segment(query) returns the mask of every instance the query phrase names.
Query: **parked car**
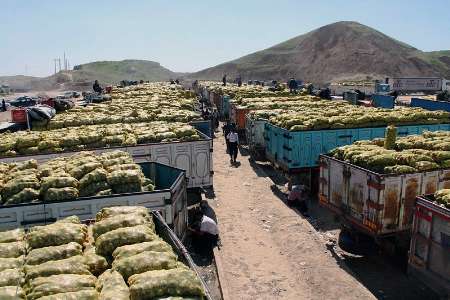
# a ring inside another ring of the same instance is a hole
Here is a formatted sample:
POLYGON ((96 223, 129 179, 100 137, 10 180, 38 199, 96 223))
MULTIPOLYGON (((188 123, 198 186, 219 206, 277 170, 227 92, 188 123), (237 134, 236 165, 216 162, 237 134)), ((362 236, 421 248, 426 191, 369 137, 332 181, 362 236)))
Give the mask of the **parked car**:
POLYGON ((23 96, 9 102, 10 105, 14 107, 27 107, 36 105, 37 101, 36 99, 27 96, 23 96))

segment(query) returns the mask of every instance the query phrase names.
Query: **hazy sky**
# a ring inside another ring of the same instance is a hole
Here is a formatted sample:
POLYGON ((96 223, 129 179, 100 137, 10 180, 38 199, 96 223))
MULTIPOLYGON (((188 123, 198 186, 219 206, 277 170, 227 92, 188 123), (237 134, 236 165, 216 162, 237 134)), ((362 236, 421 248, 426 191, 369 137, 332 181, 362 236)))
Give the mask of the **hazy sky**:
POLYGON ((289 1, 243 0, 174 0, 170 1, 134 0, 0 0, 0 75, 22 74, 39 76, 50 75, 54 68, 53 58, 62 57, 65 50, 71 65, 100 60, 142 59, 153 60, 174 71, 184 72, 200 70, 265 48, 332 22, 347 20, 356 21, 375 28, 395 38, 422 50, 437 50, 450 49, 450 33, 449 0, 352 0, 348 1, 328 0, 289 1))

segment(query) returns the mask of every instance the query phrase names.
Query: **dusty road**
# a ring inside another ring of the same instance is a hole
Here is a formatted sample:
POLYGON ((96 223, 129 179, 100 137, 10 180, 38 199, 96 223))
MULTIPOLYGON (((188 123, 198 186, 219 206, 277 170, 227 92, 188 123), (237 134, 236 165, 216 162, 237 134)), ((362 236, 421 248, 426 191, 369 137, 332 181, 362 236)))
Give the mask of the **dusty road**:
POLYGON ((254 300, 279 299, 376 299, 373 295, 351 275, 346 267, 339 265, 325 245, 327 241, 304 219, 278 199, 271 189, 271 184, 260 169, 251 167, 247 157, 239 157, 241 164, 238 168, 230 165, 228 156, 226 156, 223 138, 220 137, 214 141, 215 199, 215 207, 221 232, 222 246, 219 252, 225 278, 221 278, 223 287, 227 290, 231 300, 250 299, 254 300))

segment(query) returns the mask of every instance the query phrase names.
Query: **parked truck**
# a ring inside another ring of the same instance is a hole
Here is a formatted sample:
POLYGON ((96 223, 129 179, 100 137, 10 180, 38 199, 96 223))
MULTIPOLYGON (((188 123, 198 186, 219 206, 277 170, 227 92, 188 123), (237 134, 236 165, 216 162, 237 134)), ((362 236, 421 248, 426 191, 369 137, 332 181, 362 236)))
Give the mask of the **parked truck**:
POLYGON ((10 205, 4 205, 0 206, 0 230, 6 230, 21 227, 28 227, 40 224, 44 224, 73 215, 77 216, 82 220, 95 219, 96 213, 104 207, 119 206, 142 206, 146 207, 151 211, 155 211, 159 212, 165 221, 180 238, 184 237, 187 227, 187 200, 185 171, 155 162, 147 162, 145 163, 139 163, 145 176, 150 179, 155 183, 155 189, 150 192, 140 192, 102 196, 81 197, 75 200, 67 201, 38 202, 10 205))
POLYGON ((444 207, 437 204, 435 201, 433 194, 417 197, 413 224, 411 229, 412 233, 411 243, 409 253, 409 258, 408 273, 411 275, 420 279, 431 288, 443 299, 449 299, 450 295, 450 209, 444 207))
POLYGON ((340 218, 343 228, 352 233, 362 233, 370 236, 385 246, 394 247, 400 250, 407 250, 409 246, 410 233, 413 222, 414 209, 417 195, 430 194, 441 188, 450 188, 450 169, 446 169, 398 175, 394 174, 381 174, 326 155, 320 155, 319 203, 330 210, 340 218))
POLYGON ((392 91, 407 92, 431 92, 450 91, 450 81, 442 78, 434 77, 416 77, 418 78, 410 77, 406 77, 402 78, 394 78, 390 81, 391 89, 392 91))

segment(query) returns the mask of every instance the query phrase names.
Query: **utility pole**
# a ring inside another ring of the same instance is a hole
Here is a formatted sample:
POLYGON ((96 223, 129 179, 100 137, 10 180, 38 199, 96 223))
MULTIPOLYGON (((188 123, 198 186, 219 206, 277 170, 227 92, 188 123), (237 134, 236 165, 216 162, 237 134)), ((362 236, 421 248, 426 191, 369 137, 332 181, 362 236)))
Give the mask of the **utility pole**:
POLYGON ((65 52, 64 53, 63 55, 64 59, 64 70, 67 71, 67 64, 65 52))
POLYGON ((56 58, 52 60, 54 60, 54 74, 58 73, 57 72, 57 63, 58 59, 56 58))
POLYGON ((61 71, 61 60, 59 57, 58 60, 59 71, 61 71))

